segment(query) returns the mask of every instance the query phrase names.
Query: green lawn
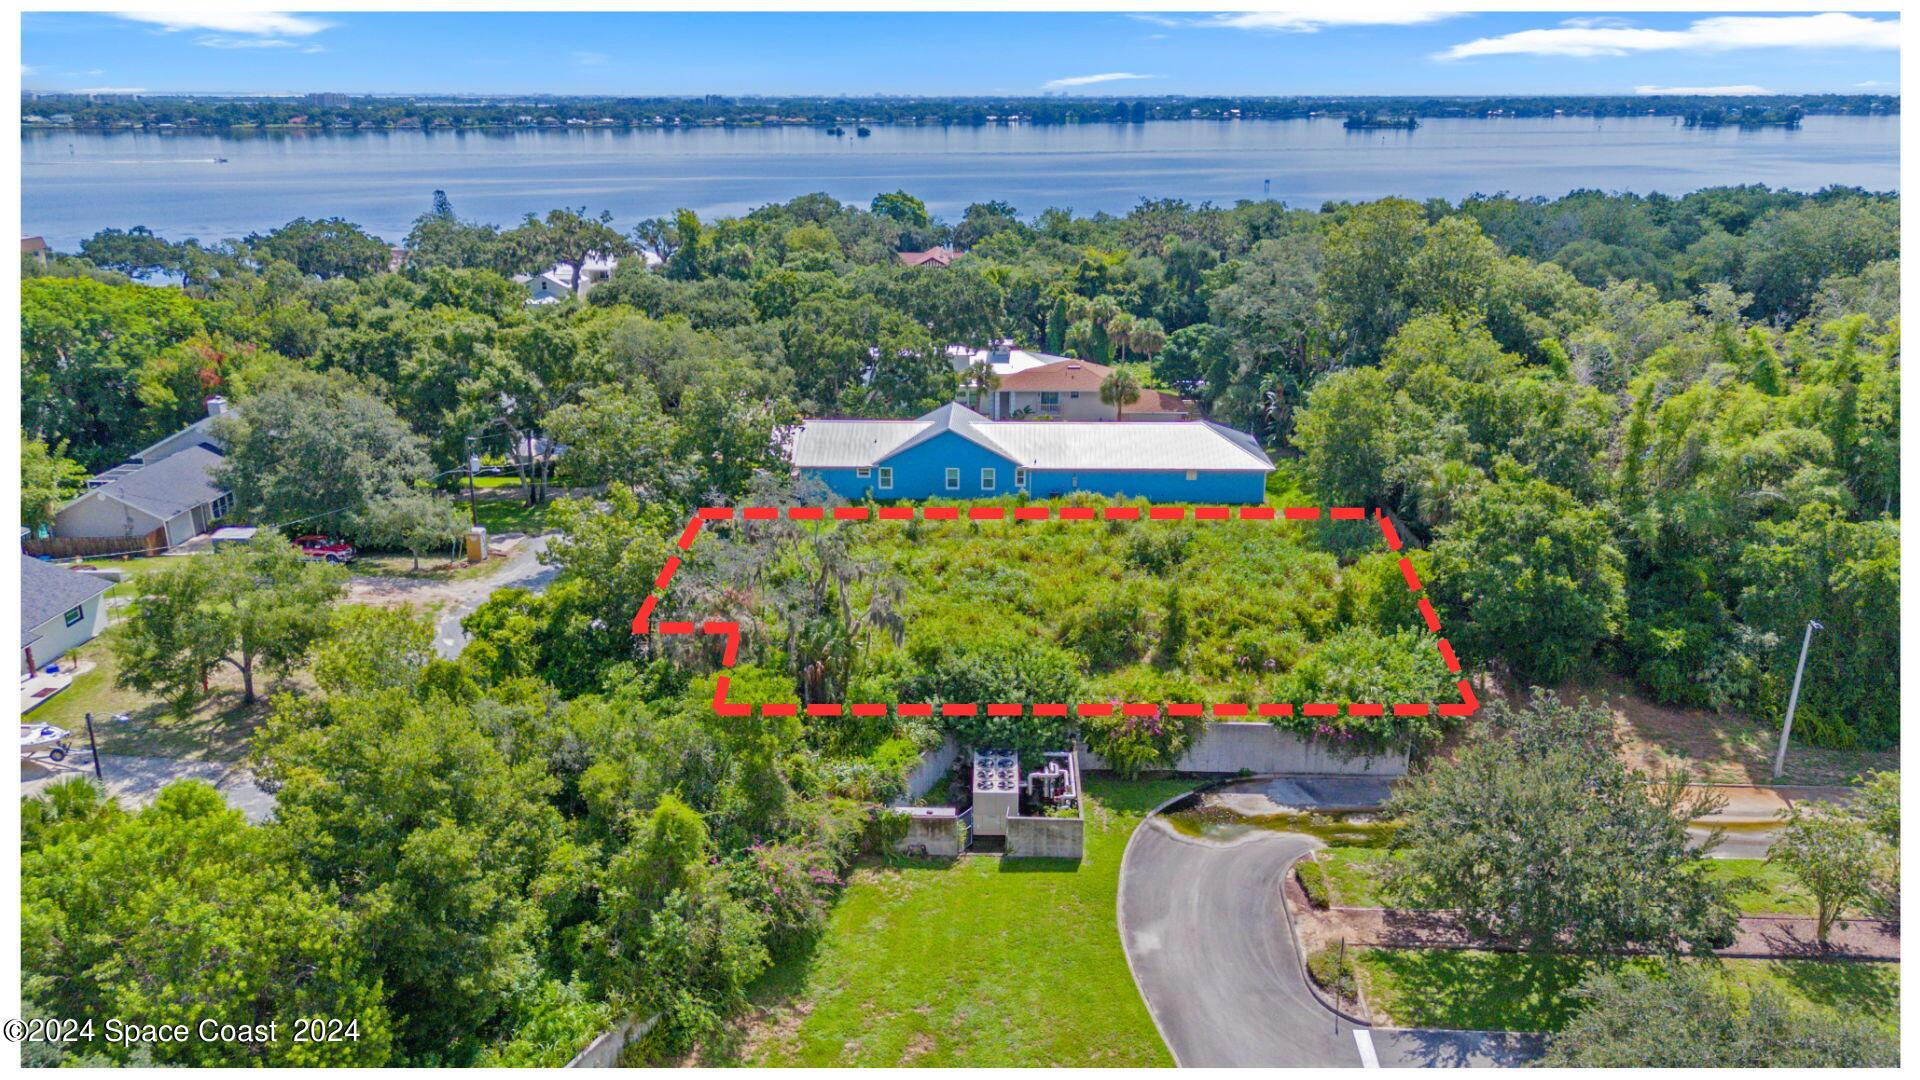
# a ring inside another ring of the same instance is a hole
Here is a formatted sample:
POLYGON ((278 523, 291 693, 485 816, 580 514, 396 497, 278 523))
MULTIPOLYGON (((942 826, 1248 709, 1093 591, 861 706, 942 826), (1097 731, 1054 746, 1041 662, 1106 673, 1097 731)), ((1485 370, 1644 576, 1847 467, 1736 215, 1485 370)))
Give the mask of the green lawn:
POLYGON ((1732 898, 1743 915, 1775 914, 1814 917, 1817 913, 1816 901, 1787 870, 1756 859, 1709 859, 1710 876, 1729 883, 1733 890, 1732 898))
MULTIPOLYGON (((100 752, 105 755, 156 756, 194 760, 237 761, 243 758, 256 725, 264 720, 269 708, 263 700, 250 707, 241 707, 237 678, 224 666, 213 682, 214 693, 185 717, 176 716, 163 702, 140 692, 113 686, 117 666, 104 636, 82 646, 73 656, 93 661, 94 668, 76 677, 72 684, 22 719, 56 725, 74 732, 73 748, 84 753, 86 742, 85 715, 91 711, 100 752), (125 712, 132 716, 126 723, 112 721, 112 715, 125 712)), ((256 688, 265 696, 273 684, 257 673, 256 688)))
MULTIPOLYGON (((1653 958, 1591 959, 1453 950, 1371 949, 1357 950, 1369 1003, 1401 1026, 1458 1029, 1556 1031, 1579 1009, 1571 992, 1586 975, 1604 965, 1659 965, 1653 958)), ((1698 960, 1687 962, 1709 964, 1723 982, 1740 995, 1761 984, 1774 988, 1797 1005, 1871 1017, 1897 1034, 1899 987, 1898 964, 1845 962, 1750 960, 1698 960)))
POLYGON ((504 497, 479 499, 477 503, 477 523, 487 529, 490 537, 513 532, 536 534, 546 531, 551 500, 530 509, 517 494, 504 497))
MULTIPOLYGON (((1778 914, 1811 916, 1815 914, 1814 900, 1785 870, 1756 859, 1708 859, 1709 875, 1732 886, 1732 898, 1742 915, 1778 914)), ((1321 851, 1317 857, 1326 867, 1333 903, 1340 906, 1363 907, 1388 907, 1380 892, 1380 870, 1392 855, 1389 851, 1356 847, 1334 847, 1321 851)))
POLYGON ((1117 929, 1115 904, 1120 860, 1129 834, 1150 808, 1192 786, 1185 781, 1089 782, 1087 854, 1082 862, 965 857, 955 862, 893 859, 859 869, 815 947, 775 969, 755 988, 756 1014, 736 1025, 725 1045, 705 1047, 700 1063, 794 1066, 1170 1066, 1172 1062, 1131 979, 1117 929))
POLYGON ((1386 850, 1363 848, 1329 848, 1318 853, 1318 860, 1325 866, 1333 905, 1354 907, 1387 907, 1380 894, 1379 870, 1392 855, 1386 850))

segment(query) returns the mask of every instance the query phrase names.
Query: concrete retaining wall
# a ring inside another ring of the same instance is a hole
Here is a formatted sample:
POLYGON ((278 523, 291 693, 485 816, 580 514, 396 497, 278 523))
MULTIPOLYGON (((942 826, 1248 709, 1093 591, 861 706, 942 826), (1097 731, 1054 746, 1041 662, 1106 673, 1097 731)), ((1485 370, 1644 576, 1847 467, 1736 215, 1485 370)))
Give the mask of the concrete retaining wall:
POLYGON ((642 1019, 637 1018, 621 1024, 598 1037, 570 1061, 564 1068, 610 1068, 617 1067, 620 1056, 627 1045, 644 1037, 658 1022, 659 1014, 642 1019))
POLYGON ((1084 852, 1084 822, 1083 818, 1029 817, 1009 815, 1006 819, 1005 857, 1081 859, 1084 852))
POLYGON ((935 788, 945 779, 959 753, 958 745, 952 736, 947 736, 940 745, 923 753, 919 765, 908 775, 905 801, 910 802, 919 798, 935 788))
MULTIPOLYGON (((1355 775, 1398 778, 1407 772, 1408 756, 1405 747, 1371 756, 1343 757, 1333 752, 1330 744, 1282 730, 1267 722, 1212 722, 1176 764, 1175 772, 1231 774, 1244 770, 1256 774, 1355 775)), ((1106 763, 1097 755, 1082 747, 1078 759, 1081 770, 1106 769, 1106 763)))
POLYGON ((903 854, 937 857, 956 857, 962 852, 965 842, 964 815, 951 807, 931 808, 900 808, 909 814, 909 826, 906 836, 896 844, 896 850, 903 854))

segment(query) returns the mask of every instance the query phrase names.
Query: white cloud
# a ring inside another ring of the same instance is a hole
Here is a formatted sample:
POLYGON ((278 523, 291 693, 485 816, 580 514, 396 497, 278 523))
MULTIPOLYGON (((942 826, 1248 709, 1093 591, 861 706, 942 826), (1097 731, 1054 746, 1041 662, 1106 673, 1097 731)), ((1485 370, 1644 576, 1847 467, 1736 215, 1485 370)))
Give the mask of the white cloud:
POLYGON ((1751 84, 1714 86, 1674 86, 1640 85, 1635 87, 1635 94, 1642 96, 1748 96, 1774 94, 1774 90, 1751 84))
POLYGON ((1622 56, 1640 52, 1671 51, 1718 52, 1758 48, 1826 48, 1891 49, 1899 47, 1898 19, 1874 19, 1838 12, 1795 16, 1724 16, 1700 19, 1681 30, 1659 30, 1622 24, 1616 20, 1570 20, 1557 27, 1529 30, 1461 43, 1433 56, 1437 59, 1452 60, 1494 55, 1526 55, 1575 57, 1622 56))
POLYGON ((175 9, 170 10, 123 12, 113 13, 124 19, 161 26, 167 32, 194 30, 257 36, 308 36, 327 29, 331 24, 311 17, 273 12, 175 9))
POLYGON ((220 49, 292 49, 305 53, 325 52, 324 47, 316 44, 271 37, 235 37, 223 35, 206 35, 197 39, 197 44, 206 47, 220 49))
POLYGON ((1122 72, 1104 73, 1054 79, 1043 84, 1041 88, 1045 90, 1055 90, 1116 81, 1150 79, 1160 76, 1122 72))
POLYGON ((573 52, 573 58, 576 64, 583 67, 602 67, 608 64, 611 59, 607 54, 601 52, 587 51, 573 52))
POLYGON ((76 94, 101 94, 105 95, 118 94, 139 94, 148 92, 145 87, 89 87, 63 91, 61 93, 76 94))
POLYGON ((1359 2, 1339 8, 1314 7, 1301 10, 1258 11, 1215 15, 1194 25, 1276 32, 1311 33, 1326 27, 1411 25, 1443 20, 1459 14, 1455 9, 1411 7, 1374 8, 1359 2))
POLYGON ((1897 81, 1873 79, 1874 80, 1865 80, 1852 84, 1853 87, 1866 89, 1875 88, 1885 88, 1894 87, 1898 85, 1897 81))

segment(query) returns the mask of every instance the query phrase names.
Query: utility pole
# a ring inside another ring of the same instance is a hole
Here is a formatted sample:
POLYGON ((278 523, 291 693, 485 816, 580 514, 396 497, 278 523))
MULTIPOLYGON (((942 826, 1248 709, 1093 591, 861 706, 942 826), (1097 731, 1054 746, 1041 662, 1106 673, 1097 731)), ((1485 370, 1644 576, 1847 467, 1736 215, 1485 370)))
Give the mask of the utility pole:
POLYGON ((475 492, 475 474, 477 470, 478 460, 475 450, 475 436, 469 435, 466 440, 467 454, 467 470, 469 486, 470 526, 477 526, 477 500, 475 492))
POLYGON ((95 738, 92 712, 86 712, 85 719, 88 734, 93 766, 96 773, 96 778, 104 784, 104 777, 97 747, 97 742, 95 738))
POLYGON ((1772 774, 1775 781, 1780 778, 1784 769, 1784 761, 1788 746, 1812 634, 1817 629, 1824 629, 1824 625, 1816 620, 1809 620, 1804 635, 1789 700, 1772 774))

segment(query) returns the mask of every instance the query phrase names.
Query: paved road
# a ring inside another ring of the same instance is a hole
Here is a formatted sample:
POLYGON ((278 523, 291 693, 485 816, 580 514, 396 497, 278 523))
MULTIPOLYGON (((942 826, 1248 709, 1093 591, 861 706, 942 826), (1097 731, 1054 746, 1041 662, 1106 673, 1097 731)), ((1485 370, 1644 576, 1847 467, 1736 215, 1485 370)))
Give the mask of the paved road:
MULTIPOLYGON (((235 763, 185 760, 146 756, 101 755, 101 766, 107 791, 130 810, 150 805, 164 785, 182 779, 198 779, 213 784, 230 806, 240 810, 249 820, 258 824, 274 813, 275 797, 257 788, 251 773, 235 763)), ((90 755, 83 747, 58 764, 39 759, 22 762, 21 795, 33 796, 52 783, 77 775, 94 778, 90 755)))
POLYGON ((361 576, 349 580, 348 602, 379 604, 407 604, 436 609, 435 650, 442 658, 457 658, 468 640, 460 623, 498 590, 516 586, 537 592, 546 588, 558 576, 558 568, 541 564, 539 558, 550 538, 540 535, 523 541, 512 554, 502 557, 504 564, 482 577, 450 580, 437 580, 418 578, 361 576))
POLYGON ((1126 854, 1120 881, 1120 918, 1123 941, 1138 984, 1178 1064, 1184 1067, 1258 1067, 1361 1066, 1362 1058, 1350 1024, 1336 1019, 1306 988, 1292 934, 1285 920, 1281 887, 1288 866, 1317 843, 1305 836, 1259 830, 1225 843, 1186 838, 1152 817, 1137 829, 1126 854))
MULTIPOLYGON (((1124 857, 1119 886, 1119 918, 1124 946, 1137 984, 1178 1065, 1188 1067, 1513 1067, 1537 1059, 1543 1044, 1539 1037, 1500 1032, 1469 1032, 1359 1027, 1335 1016, 1308 989, 1281 888, 1290 864, 1320 843, 1307 836, 1256 829, 1227 840, 1189 837, 1175 831, 1156 816, 1138 826, 1124 857)), ((1293 787, 1276 788, 1271 780, 1236 784, 1220 797, 1248 802, 1296 793, 1293 787)), ((1325 798, 1335 792, 1314 790, 1308 800, 1286 799, 1293 805, 1325 798)))
POLYGON ((537 592, 544 590, 558 575, 560 568, 541 564, 538 557, 545 549, 549 538, 545 535, 531 538, 509 557, 509 564, 500 571, 475 584, 481 587, 456 596, 442 611, 436 623, 435 649, 444 659, 456 658, 467 643, 467 636, 460 623, 498 590, 515 587, 537 592))

